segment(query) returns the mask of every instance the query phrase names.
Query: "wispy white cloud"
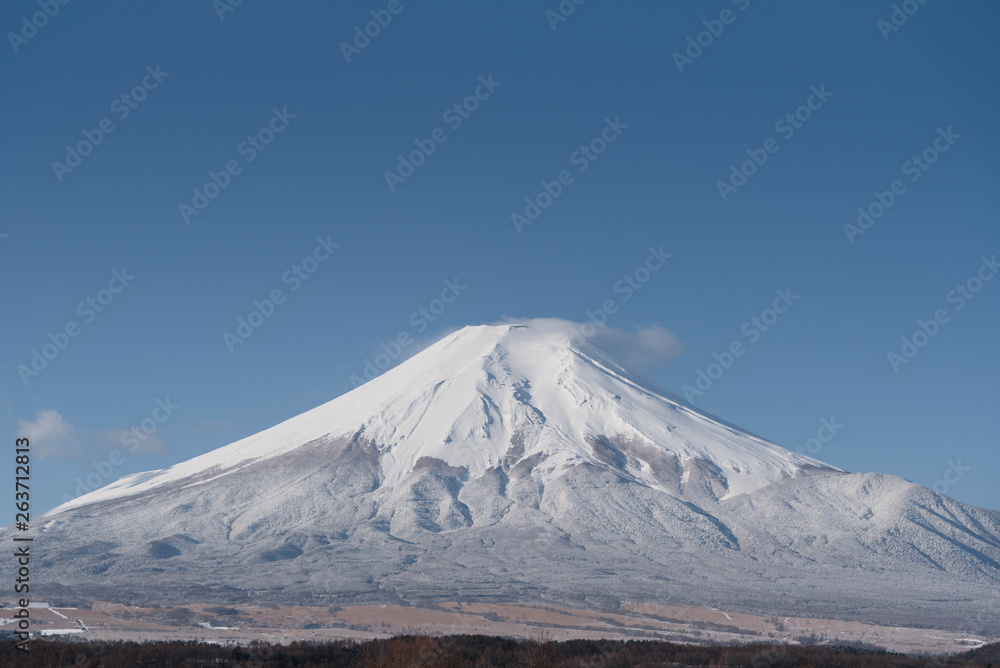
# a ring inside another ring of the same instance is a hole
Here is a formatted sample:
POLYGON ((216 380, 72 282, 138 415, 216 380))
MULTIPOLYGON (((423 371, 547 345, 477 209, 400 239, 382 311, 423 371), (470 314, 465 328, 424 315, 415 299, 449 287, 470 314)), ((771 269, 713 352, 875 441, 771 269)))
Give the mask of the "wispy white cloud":
POLYGON ((668 329, 658 325, 652 325, 645 327, 639 327, 633 332, 607 327, 600 327, 591 339, 594 345, 611 355, 627 366, 642 371, 668 364, 688 350, 678 337, 668 329))
POLYGON ((571 338, 584 340, 607 353, 629 368, 642 372, 668 364, 689 351, 678 337, 668 329, 659 325, 639 327, 633 332, 593 323, 579 323, 557 318, 513 318, 505 315, 498 324, 520 324, 527 325, 538 331, 545 330, 554 333, 564 334, 571 338))
POLYGON ((76 428, 65 422, 61 415, 54 409, 43 409, 38 412, 35 421, 17 420, 18 424, 17 436, 30 438, 32 452, 43 458, 58 456, 63 457, 80 458, 82 450, 77 435, 76 428))
MULTIPOLYGON (((78 427, 65 421, 56 409, 41 409, 33 421, 17 419, 18 427, 16 437, 29 437, 33 452, 43 459, 57 457, 80 460, 117 450, 124 450, 127 444, 123 439, 136 430, 120 429, 108 429, 93 431, 78 427)), ((165 454, 170 452, 169 445, 154 433, 146 434, 140 430, 137 437, 127 442, 136 445, 127 448, 129 452, 147 455, 165 454)))

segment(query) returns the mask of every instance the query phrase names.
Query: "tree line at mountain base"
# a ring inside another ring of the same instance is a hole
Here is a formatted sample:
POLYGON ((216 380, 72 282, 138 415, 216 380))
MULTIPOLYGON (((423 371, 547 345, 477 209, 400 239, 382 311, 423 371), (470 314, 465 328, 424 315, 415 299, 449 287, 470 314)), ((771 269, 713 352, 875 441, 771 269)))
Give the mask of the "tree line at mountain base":
POLYGON ((560 642, 468 635, 464 636, 405 636, 369 641, 296 642, 286 645, 256 642, 243 646, 229 647, 197 642, 157 642, 145 643, 114 641, 32 640, 29 653, 18 651, 9 639, 0 644, 0 666, 67 666, 87 668, 194 666, 260 667, 429 668, 625 668, 640 666, 784 668, 895 668, 979 668, 1000 665, 1000 643, 950 657, 911 657, 865 646, 797 646, 757 644, 737 646, 684 645, 659 641, 624 641, 576 640, 560 642))

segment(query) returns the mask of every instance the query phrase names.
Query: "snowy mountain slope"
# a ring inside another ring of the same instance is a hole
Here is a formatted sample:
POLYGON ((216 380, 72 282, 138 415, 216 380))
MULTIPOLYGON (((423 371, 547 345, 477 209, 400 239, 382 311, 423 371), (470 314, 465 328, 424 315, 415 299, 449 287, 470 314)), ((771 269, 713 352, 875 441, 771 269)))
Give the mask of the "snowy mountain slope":
POLYGON ((970 507, 894 476, 848 473, 759 439, 687 404, 573 336, 570 323, 533 320, 529 326, 474 326, 454 333, 384 375, 338 399, 241 441, 162 471, 131 476, 50 512, 40 542, 41 586, 53 595, 154 602, 267 599, 287 602, 463 599, 545 601, 615 607, 623 600, 701 604, 777 614, 811 614, 894 623, 923 623, 999 633, 1000 587, 1000 513, 970 507))
POLYGON ((253 436, 166 469, 129 476, 51 511, 55 512, 148 491, 173 482, 214 471, 217 475, 231 474, 252 463, 281 455, 318 439, 361 435, 380 446, 384 478, 389 484, 401 480, 421 458, 428 457, 467 469, 473 479, 513 456, 522 459, 543 454, 553 476, 578 463, 601 460, 601 447, 588 442, 598 436, 631 442, 635 457, 629 463, 628 472, 652 486, 659 485, 652 462, 674 461, 683 479, 691 466, 715 466, 729 496, 746 492, 813 467, 834 468, 764 441, 688 406, 684 401, 648 380, 630 373, 599 350, 572 337, 570 322, 544 321, 530 327, 514 325, 468 327, 445 338, 418 355, 354 391, 253 436))

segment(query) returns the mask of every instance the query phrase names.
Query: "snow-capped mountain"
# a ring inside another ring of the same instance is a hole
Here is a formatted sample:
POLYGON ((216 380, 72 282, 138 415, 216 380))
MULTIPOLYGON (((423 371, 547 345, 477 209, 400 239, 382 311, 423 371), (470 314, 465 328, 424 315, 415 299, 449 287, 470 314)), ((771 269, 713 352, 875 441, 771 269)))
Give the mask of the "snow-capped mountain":
POLYGON ((362 387, 263 432, 164 470, 132 475, 50 511, 46 518, 43 586, 58 594, 159 602, 260 597, 283 601, 438 600, 462 599, 541 601, 614 606, 621 600, 706 604, 774 613, 819 614, 898 623, 995 624, 1000 602, 1000 513, 970 507, 892 475, 852 474, 768 442, 699 410, 620 364, 575 334, 572 323, 552 320, 461 329, 362 387))
POLYGON ((449 335, 420 354, 352 392, 258 434, 161 471, 136 474, 56 508, 54 512, 149 491, 177 481, 211 473, 207 482, 321 439, 360 438, 377 445, 383 486, 398 484, 425 457, 466 469, 468 479, 477 479, 490 470, 537 456, 545 463, 534 467, 533 476, 544 483, 583 463, 607 467, 613 448, 593 444, 608 439, 628 445, 631 456, 623 458, 621 469, 640 483, 665 492, 676 480, 687 485, 693 470, 713 469, 722 499, 748 492, 815 467, 839 470, 762 440, 690 407, 686 402, 648 380, 622 368, 604 353, 574 336, 570 322, 534 321, 532 326, 510 325, 469 327, 449 335), (663 480, 665 462, 670 461, 669 475, 663 480))

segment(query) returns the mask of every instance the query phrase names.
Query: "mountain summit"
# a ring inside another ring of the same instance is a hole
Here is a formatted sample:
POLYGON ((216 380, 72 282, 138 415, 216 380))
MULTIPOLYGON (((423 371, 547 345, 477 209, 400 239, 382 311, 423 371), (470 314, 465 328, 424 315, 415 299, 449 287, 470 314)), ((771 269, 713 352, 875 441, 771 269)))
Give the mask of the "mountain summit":
POLYGON ((48 512, 44 535, 47 572, 41 580, 50 591, 128 602, 268 599, 280 602, 398 600, 546 601, 614 608, 623 600, 712 605, 755 612, 833 616, 891 623, 936 623, 963 629, 985 611, 1000 608, 1000 513, 971 507, 892 475, 850 473, 787 450, 709 415, 621 365, 582 337, 566 321, 534 320, 519 324, 465 327, 359 388, 265 431, 164 470, 132 475, 48 512))

